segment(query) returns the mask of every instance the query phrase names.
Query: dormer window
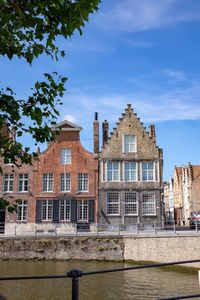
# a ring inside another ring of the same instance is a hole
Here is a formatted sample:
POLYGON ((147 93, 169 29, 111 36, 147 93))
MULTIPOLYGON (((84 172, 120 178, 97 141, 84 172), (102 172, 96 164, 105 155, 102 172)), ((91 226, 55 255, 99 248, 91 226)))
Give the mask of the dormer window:
POLYGON ((71 149, 69 148, 65 148, 61 149, 61 164, 71 164, 71 149))
POLYGON ((134 135, 124 135, 124 143, 123 148, 124 146, 124 151, 122 152, 127 153, 135 153, 137 151, 136 148, 136 136, 134 135))

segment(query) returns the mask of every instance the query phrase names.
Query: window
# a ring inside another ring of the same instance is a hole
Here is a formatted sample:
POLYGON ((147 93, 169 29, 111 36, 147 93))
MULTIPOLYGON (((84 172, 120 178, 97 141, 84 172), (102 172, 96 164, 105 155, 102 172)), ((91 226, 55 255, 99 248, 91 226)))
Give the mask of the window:
POLYGON ((110 181, 119 181, 120 179, 120 166, 119 162, 108 162, 107 165, 107 180, 110 181))
POLYGON ((61 149, 61 164, 71 164, 71 149, 67 148, 63 148, 65 149, 61 149))
POLYGON ((4 177, 4 192, 13 192, 13 191, 14 175, 12 174, 5 174, 4 177))
POLYGON ((137 215, 138 213, 138 206, 137 193, 135 192, 125 192, 125 215, 137 215))
POLYGON ((78 191, 83 192, 88 192, 88 174, 84 173, 80 173, 79 175, 78 173, 78 191))
POLYGON ((86 200, 78 200, 77 203, 77 221, 80 222, 88 222, 88 201, 86 200))
POLYGON ((52 221, 53 211, 53 201, 51 200, 42 200, 42 220, 45 221, 52 221))
POLYGON ((124 135, 124 153, 131 153, 136 152, 136 136, 134 135, 124 135))
POLYGON ((71 188, 71 177, 69 173, 62 173, 60 179, 61 180, 60 183, 60 191, 63 192, 70 192, 71 188))
POLYGON ((119 193, 117 192, 107 192, 107 215, 119 215, 119 193))
POLYGON ((70 221, 71 217, 71 201, 67 199, 63 199, 65 200, 60 200, 60 220, 63 221, 70 221))
POLYGON ((4 164, 13 164, 11 158, 8 158, 4 157, 4 164))
POLYGON ((154 179, 154 163, 152 162, 142 162, 142 181, 153 181, 154 179))
POLYGON ((46 173, 44 174, 43 175, 43 192, 52 192, 53 190, 53 174, 51 173, 46 173))
POLYGON ((28 174, 19 174, 18 190, 20 192, 27 192, 28 190, 28 174))
POLYGON ((143 193, 142 194, 142 211, 143 215, 155 215, 156 213, 155 198, 155 194, 152 192, 145 192, 143 193))
POLYGON ((26 222, 27 220, 27 212, 28 204, 27 200, 21 200, 18 202, 17 211, 17 220, 21 222, 26 222))
POLYGON ((125 181, 136 181, 136 162, 125 162, 124 167, 125 176, 123 177, 125 177, 125 181))

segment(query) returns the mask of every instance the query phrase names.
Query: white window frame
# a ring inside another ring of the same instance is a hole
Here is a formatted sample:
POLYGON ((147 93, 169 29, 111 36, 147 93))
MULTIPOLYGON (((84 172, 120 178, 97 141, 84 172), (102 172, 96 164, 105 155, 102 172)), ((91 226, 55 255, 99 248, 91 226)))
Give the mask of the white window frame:
POLYGON ((121 181, 120 180, 120 162, 118 161, 108 161, 106 164, 106 172, 107 170, 106 177, 107 181, 112 182, 112 181, 117 182, 121 181), (109 172, 111 175, 111 179, 109 179, 109 175, 108 177, 109 172), (115 167, 116 163, 118 166, 118 167, 116 170, 115 167), (117 175, 117 179, 115 179, 116 173, 117 175), (111 169, 109 169, 109 164, 111 167, 111 169))
POLYGON ((81 192, 88 192, 89 186, 89 174, 87 173, 79 173, 78 176, 78 191, 81 192))
POLYGON ((153 182, 151 181, 155 181, 155 161, 145 161, 141 162, 141 170, 140 174, 141 178, 141 181, 145 182, 149 181, 153 182), (153 171, 153 179, 149 179, 150 175, 149 177, 149 172, 150 172, 153 171), (147 179, 143 179, 143 172, 145 172, 146 170, 147 179), (145 171, 143 168, 143 164, 147 164, 147 168, 145 171), (153 169, 149 169, 148 165, 150 164, 153 164, 153 169))
POLYGON ((61 173, 60 176, 60 191, 63 192, 70 192, 71 190, 71 174, 69 173, 61 173))
POLYGON ((146 191, 148 192, 142 192, 141 197, 142 195, 142 215, 145 216, 155 216, 156 214, 156 203, 155 192, 150 192, 146 191), (153 197, 152 201, 146 201, 150 199, 144 199, 145 194, 147 196, 153 196, 153 197), (150 205, 148 206, 152 208, 152 207, 154 208, 150 210, 154 212, 148 212, 147 207, 144 206, 147 205, 145 206, 150 205))
POLYGON ((127 216, 138 216, 138 194, 137 192, 129 191, 125 191, 124 198, 124 215, 127 216), (129 213, 126 212, 126 207, 129 207, 131 211, 131 207, 134 207, 132 206, 136 206, 136 208, 135 212, 129 213), (135 196, 134 199, 130 196, 135 196))
POLYGON ((51 222, 53 218, 53 200, 42 200, 42 221, 47 222, 51 222))
POLYGON ((60 206, 60 218, 59 216, 60 221, 65 222, 70 222, 71 218, 71 201, 68 199, 61 199, 59 204, 60 206))
POLYGON ((86 223, 88 223, 89 215, 89 204, 88 200, 77 200, 77 222, 86 223))
POLYGON ((26 200, 20 200, 17 205, 17 221, 20 222, 27 222, 28 212, 28 201, 26 200))
POLYGON ((122 152, 125 153, 137 153, 137 138, 135 134, 124 134, 122 137, 122 152), (130 137, 134 137, 134 142, 132 142, 130 141, 130 137), (126 144, 128 148, 127 150, 126 148, 126 144), (133 146, 133 149, 130 148, 133 146), (128 141, 125 140, 128 139, 128 141))
POLYGON ((53 192, 53 173, 45 173, 43 174, 42 183, 42 191, 45 192, 53 192))
POLYGON ((72 161, 71 154, 71 148, 62 148, 60 151, 60 161, 62 165, 71 164, 71 159, 72 161))
POLYGON ((120 214, 120 196, 119 192, 111 191, 106 193, 106 214, 109 216, 119 216, 120 214), (109 212, 113 209, 112 208, 118 212, 112 213, 109 212), (109 196, 114 196, 115 194, 116 198, 114 197, 109 199, 109 196))
POLYGON ((8 193, 12 193, 14 188, 14 175, 12 174, 4 174, 3 181, 3 188, 4 192, 8 193))
POLYGON ((138 179, 137 172, 138 174, 138 169, 137 162, 133 161, 124 161, 123 164, 123 181, 128 182, 136 182, 138 179), (128 173, 129 173, 129 177, 128 175, 129 179, 127 181, 126 179, 126 166, 128 163, 129 167, 130 167, 132 163, 135 163, 135 170, 133 169, 129 168, 128 173), (135 171, 135 178, 134 180, 130 179, 131 177, 131 172, 134 172, 135 171))
POLYGON ((28 178, 29 180, 28 176, 28 173, 22 173, 24 174, 19 174, 18 177, 18 192, 28 192, 28 178), (21 183, 21 191, 20 188, 20 181, 21 183))

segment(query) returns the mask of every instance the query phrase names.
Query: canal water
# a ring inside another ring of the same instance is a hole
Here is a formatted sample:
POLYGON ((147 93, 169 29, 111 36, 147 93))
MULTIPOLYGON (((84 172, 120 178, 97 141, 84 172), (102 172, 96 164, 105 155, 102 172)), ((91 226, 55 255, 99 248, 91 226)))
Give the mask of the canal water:
MULTIPOLYGON (((79 300, 110 300, 133 299, 137 300, 156 299, 163 297, 200 293, 197 272, 191 273, 185 273, 178 271, 154 268, 155 269, 134 270, 122 272, 103 274, 90 276, 86 276, 80 279, 80 286, 79 288, 80 294, 79 300)), ((58 300, 71 299, 71 279, 67 279, 15 281, 1 281, 0 286, 0 293, 8 300, 39 300, 58 300)), ((87 271, 132 266, 128 264, 108 262, 53 261, 0 261, 0 276, 41 275, 46 275, 63 274, 75 268, 81 269, 83 271, 87 271)))

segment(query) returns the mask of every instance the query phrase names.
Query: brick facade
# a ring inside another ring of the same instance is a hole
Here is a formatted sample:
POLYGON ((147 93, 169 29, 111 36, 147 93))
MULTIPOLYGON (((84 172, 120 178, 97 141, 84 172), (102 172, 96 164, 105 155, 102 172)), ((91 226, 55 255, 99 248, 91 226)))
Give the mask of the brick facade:
POLYGON ((19 168, 15 166, 1 163, 3 174, 0 178, 0 186, 2 187, 0 195, 11 201, 18 199, 25 200, 27 205, 24 218, 17 222, 18 214, 10 214, 6 213, 5 221, 9 232, 11 223, 13 224, 22 223, 27 225, 23 227, 29 228, 35 224, 42 224, 48 227, 55 223, 60 230, 70 230, 76 226, 83 227, 90 229, 90 225, 96 222, 98 203, 97 187, 98 181, 98 161, 91 152, 84 149, 80 141, 80 131, 82 128, 65 120, 53 128, 56 134, 56 140, 50 143, 45 151, 39 154, 37 158, 33 158, 33 166, 24 165, 19 168), (28 187, 24 192, 19 192, 19 174, 28 174, 28 187), (5 181, 13 178, 13 184, 12 191, 4 192, 5 188, 5 181))

